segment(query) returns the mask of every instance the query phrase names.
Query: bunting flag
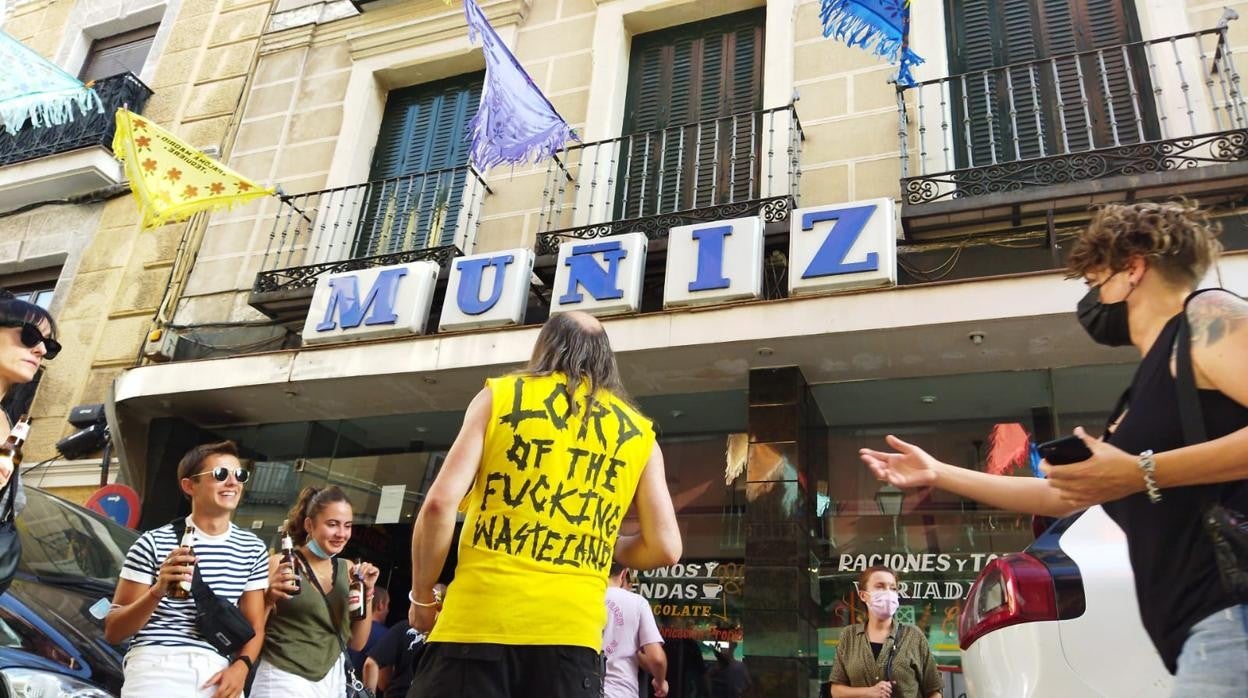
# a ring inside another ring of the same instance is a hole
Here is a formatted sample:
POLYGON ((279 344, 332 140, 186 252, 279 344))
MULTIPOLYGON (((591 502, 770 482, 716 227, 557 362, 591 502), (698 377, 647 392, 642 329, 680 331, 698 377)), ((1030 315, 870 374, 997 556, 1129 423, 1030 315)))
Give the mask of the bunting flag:
POLYGON ((258 198, 276 194, 273 188, 264 188, 217 162, 151 122, 125 109, 118 109, 116 113, 116 130, 113 142, 114 155, 122 162, 133 193, 143 213, 143 227, 154 227, 184 219, 202 210, 226 208, 258 198))
POLYGON ((495 32, 474 0, 464 0, 470 41, 482 43, 486 62, 486 74, 479 108, 471 123, 471 158, 477 169, 484 170, 502 163, 536 162, 554 155, 569 138, 578 139, 567 123, 557 112, 495 32))
POLYGON ((0 105, 0 119, 8 133, 15 134, 26 124, 36 127, 64 124, 74 118, 73 104, 84 114, 89 111, 104 112, 102 102, 94 91, 56 65, 25 46, 4 31, 0 30, 0 105))
POLYGON ((909 49, 910 0, 821 0, 821 17, 824 35, 834 37, 852 47, 864 48, 898 65, 897 84, 908 87, 916 84, 911 71, 913 66, 921 64, 925 61, 909 49))

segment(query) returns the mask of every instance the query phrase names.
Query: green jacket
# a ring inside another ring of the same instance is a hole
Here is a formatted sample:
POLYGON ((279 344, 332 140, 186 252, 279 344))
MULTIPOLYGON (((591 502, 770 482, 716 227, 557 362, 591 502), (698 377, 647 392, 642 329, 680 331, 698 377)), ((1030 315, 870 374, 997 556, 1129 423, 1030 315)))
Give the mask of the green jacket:
POLYGON ((925 698, 943 690, 943 683, 936 662, 924 633, 917 626, 894 623, 878 657, 874 656, 864 623, 844 627, 841 633, 831 676, 831 684, 863 688, 872 686, 885 679, 885 668, 891 652, 893 656, 891 679, 896 683, 892 698, 925 698))

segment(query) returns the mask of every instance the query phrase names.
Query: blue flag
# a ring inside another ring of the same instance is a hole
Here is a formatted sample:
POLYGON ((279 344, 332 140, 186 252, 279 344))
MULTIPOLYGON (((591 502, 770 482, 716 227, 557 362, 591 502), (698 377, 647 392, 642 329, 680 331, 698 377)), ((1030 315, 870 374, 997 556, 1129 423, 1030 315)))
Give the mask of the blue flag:
POLYGON ((56 65, 25 46, 7 33, 0 31, 0 98, 0 118, 6 131, 13 135, 26 124, 35 127, 64 124, 74 118, 74 103, 83 114, 91 110, 103 113, 103 106, 95 91, 56 65))
POLYGON ((873 50, 875 54, 899 65, 897 82, 904 86, 913 86, 915 82, 911 70, 913 66, 921 64, 925 61, 909 49, 910 0, 821 0, 821 16, 824 36, 833 36, 850 46, 873 50))
POLYGON ((569 138, 577 139, 566 121, 560 116, 495 32, 474 0, 464 0, 470 40, 482 42, 486 66, 486 74, 479 108, 471 123, 471 160, 480 171, 502 163, 514 164, 553 157, 569 138))

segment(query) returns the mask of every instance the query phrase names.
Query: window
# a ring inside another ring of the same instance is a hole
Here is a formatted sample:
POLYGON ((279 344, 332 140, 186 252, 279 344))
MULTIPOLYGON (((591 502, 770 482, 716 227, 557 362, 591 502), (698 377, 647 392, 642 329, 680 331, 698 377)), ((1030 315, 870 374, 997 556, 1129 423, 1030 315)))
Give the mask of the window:
POLYGON ((1131 94, 1150 95, 1147 59, 1139 46, 1123 51, 1119 47, 1138 39, 1134 14, 1123 0, 946 0, 951 75, 967 75, 951 84, 954 123, 962 126, 953 129, 960 168, 1100 148, 1139 141, 1142 128, 1145 141, 1156 137, 1155 119, 1148 99, 1134 101, 1131 94), (1097 49, 1112 49, 1103 52, 1032 64, 1027 63, 1097 49), (991 70, 1013 65, 1009 70, 991 70))
POLYGON ((54 286, 48 286, 23 290, 16 290, 12 291, 17 299, 29 302, 39 306, 47 311, 50 306, 54 291, 54 286))
POLYGON ((94 41, 79 76, 84 82, 117 75, 128 72, 139 75, 150 50, 159 24, 148 26, 94 41))
POLYGON ((476 73, 390 92, 388 97, 371 168, 366 213, 356 236, 354 256, 363 257, 453 244, 468 174, 469 134, 468 125, 479 105, 485 75, 476 73))
POLYGON ((618 190, 617 217, 628 218, 752 198, 760 158, 750 156, 765 129, 751 113, 761 109, 765 7, 637 36, 633 41, 623 127, 624 153, 617 176, 627 184, 618 190))

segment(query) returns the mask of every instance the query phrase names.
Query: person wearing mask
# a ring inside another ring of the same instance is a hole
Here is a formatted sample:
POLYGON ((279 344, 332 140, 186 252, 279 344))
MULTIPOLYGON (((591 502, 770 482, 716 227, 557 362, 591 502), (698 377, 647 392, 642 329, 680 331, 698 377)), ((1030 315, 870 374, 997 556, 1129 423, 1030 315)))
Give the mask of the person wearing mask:
MULTIPOLYGON (((369 653, 364 665, 363 680, 366 687, 375 692, 381 689, 384 698, 405 698, 410 688, 415 668, 425 647, 428 634, 413 629, 405 618, 394 625, 369 653)), ((435 598, 443 598, 446 586, 440 583, 435 585, 435 598)))
POLYGON ((358 620, 351 620, 348 605, 348 586, 357 575, 363 578, 365 591, 364 608, 371 609, 378 569, 369 563, 348 564, 336 559, 351 538, 353 511, 346 494, 336 485, 303 488, 282 529, 293 539, 298 570, 291 570, 278 553, 269 560, 268 612, 265 641, 252 686, 252 698, 341 698, 346 692, 343 645, 359 650, 365 645, 371 626, 369 610, 358 620), (297 588, 292 581, 297 573, 302 582, 297 588))
POLYGON ((490 379, 467 407, 463 425, 420 509, 413 533, 410 624, 419 631, 432 631, 408 697, 413 698, 599 697, 602 687, 601 650, 608 571, 613 559, 641 571, 678 561, 681 540, 652 423, 629 401, 604 327, 586 313, 571 312, 552 315, 539 334, 529 364, 515 374, 490 379), (467 496, 456 571, 443 604, 434 599, 433 587, 443 568, 455 530, 457 510, 467 496), (629 507, 635 507, 641 528, 637 535, 620 535, 619 526, 629 507))
MULTIPOLYGON (((0 290, 0 400, 5 399, 16 386, 31 383, 44 361, 55 359, 62 347, 56 339, 56 324, 50 314, 40 306, 17 298, 6 290, 0 290)), ((0 460, 0 502, 7 501, 8 486, 13 474, 7 463, 0 460)), ((7 439, 13 426, 8 415, 0 409, 0 443, 7 439)), ((21 479, 18 477, 14 503, 14 512, 20 512, 26 503, 21 479)), ((11 415, 15 420, 19 415, 11 415)))
POLYGON ((371 627, 365 646, 360 650, 349 650, 349 655, 358 675, 362 677, 365 661, 370 652, 388 631, 388 627, 385 622, 389 612, 389 596, 387 588, 376 586, 373 591, 373 597, 371 613, 371 627))
MULTIPOLYGON (((1081 278, 1089 288, 1077 308, 1077 318, 1094 341, 1109 346, 1134 346, 1142 358, 1131 384, 1111 414, 1103 438, 1095 438, 1080 426, 1074 430, 1092 455, 1083 462, 1058 466, 1041 465, 1048 479, 997 476, 940 462, 918 447, 891 436, 886 439, 893 452, 862 449, 861 458, 879 479, 903 488, 933 486, 1004 509, 1062 518, 1099 503, 1126 534, 1141 618, 1166 667, 1177 676, 1172 697, 1230 698, 1248 695, 1248 602, 1229 582, 1235 570, 1222 570, 1203 520, 1215 503, 1241 514, 1248 511, 1248 301, 1222 289, 1194 291, 1220 254, 1216 225, 1208 213, 1190 202, 1142 203, 1103 206, 1074 243, 1067 261, 1069 278, 1081 278), (1181 411, 1178 404, 1186 394, 1199 409, 1181 411), (1181 384, 1179 370, 1186 366, 1186 378, 1181 384), (1205 434, 1189 434, 1193 426, 1205 434)), ((1243 573, 1248 561, 1232 559, 1228 562, 1243 573)))
POLYGON ((264 641, 264 595, 269 582, 267 549, 255 535, 230 522, 249 474, 241 465, 235 443, 227 441, 194 447, 178 463, 177 474, 181 492, 191 500, 191 513, 186 519, 186 528, 193 538, 192 550, 183 549, 171 523, 142 534, 127 552, 111 608, 104 621, 106 642, 116 645, 132 637, 124 660, 122 698, 240 698, 251 667, 264 641), (195 621, 196 607, 194 598, 173 598, 169 592, 172 584, 191 583, 195 568, 216 597, 235 603, 256 634, 231 657, 222 656, 201 635, 195 621))
POLYGON ((651 685, 655 698, 665 698, 668 694, 667 659, 663 646, 663 640, 649 604, 642 596, 631 591, 628 579, 629 569, 618 563, 613 563, 610 571, 606 598, 607 620, 603 635, 603 652, 606 658, 605 698, 635 698, 639 695, 638 668, 644 669, 652 678, 651 685))
POLYGON ((930 649, 925 633, 919 627, 896 622, 895 615, 899 605, 898 580, 892 568, 877 566, 862 571, 858 584, 858 596, 867 608, 865 621, 844 627, 840 635, 830 681, 832 698, 940 698, 942 694, 942 681, 935 658, 930 649))

